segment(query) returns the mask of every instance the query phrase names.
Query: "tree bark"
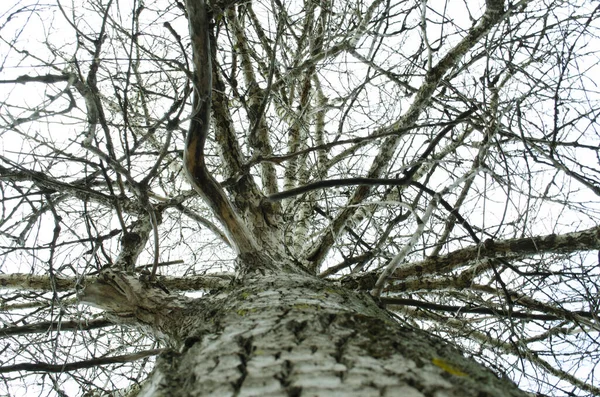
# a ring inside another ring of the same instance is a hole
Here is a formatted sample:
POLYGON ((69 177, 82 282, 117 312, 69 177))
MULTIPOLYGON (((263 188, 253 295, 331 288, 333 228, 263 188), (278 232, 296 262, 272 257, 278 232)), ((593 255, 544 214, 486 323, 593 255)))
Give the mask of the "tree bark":
POLYGON ((175 296, 152 284, 123 273, 108 270, 89 283, 80 293, 81 301, 105 309, 114 322, 150 329, 172 348, 158 358, 155 369, 140 391, 140 396, 304 396, 526 396, 511 381, 497 376, 440 339, 415 328, 400 325, 368 295, 349 290, 332 283, 306 275, 280 274, 250 275, 226 288, 197 299, 175 296))

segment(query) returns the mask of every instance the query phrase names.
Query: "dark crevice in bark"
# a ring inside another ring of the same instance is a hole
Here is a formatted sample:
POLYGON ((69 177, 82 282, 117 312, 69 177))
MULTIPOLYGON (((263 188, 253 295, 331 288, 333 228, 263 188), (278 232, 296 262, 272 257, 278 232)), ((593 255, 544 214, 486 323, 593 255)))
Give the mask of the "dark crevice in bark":
MULTIPOLYGON (((291 384, 290 375, 293 371, 293 367, 294 367, 293 363, 289 360, 284 360, 283 364, 282 364, 280 373, 275 375, 275 378, 279 381, 281 385, 286 391, 290 395, 289 391, 291 384)), ((281 353, 279 353, 277 358, 278 360, 281 353)))
POLYGON ((295 386, 286 390, 288 397, 300 397, 302 393, 302 387, 299 387, 295 386))
POLYGON ((194 335, 189 337, 184 340, 184 345, 182 351, 182 353, 184 353, 195 344, 202 341, 202 337, 194 335))
POLYGON ((335 343, 336 351, 331 355, 335 358, 336 362, 346 364, 349 368, 352 367, 347 364, 349 363, 344 362, 344 355, 348 342, 357 334, 353 332, 353 333, 347 335, 342 337, 338 340, 335 343))
POLYGON ((301 321, 299 322, 295 320, 290 320, 286 325, 287 329, 288 329, 293 333, 295 340, 296 344, 300 345, 305 339, 303 332, 307 327, 307 321, 301 321))
POLYGON ((287 316, 291 310, 290 308, 286 308, 282 310, 282 311, 277 317, 276 322, 276 326, 279 326, 287 316))
POLYGON ((233 384, 234 389, 237 394, 241 390, 243 383, 246 378, 248 374, 247 365, 252 356, 254 348, 253 343, 253 337, 251 336, 247 338, 242 336, 239 336, 236 341, 240 350, 238 356, 241 362, 237 367, 240 372, 240 376, 233 384))
POLYGON ((318 319, 325 332, 326 332, 329 327, 335 320, 337 316, 335 313, 323 313, 325 314, 319 316, 318 319))

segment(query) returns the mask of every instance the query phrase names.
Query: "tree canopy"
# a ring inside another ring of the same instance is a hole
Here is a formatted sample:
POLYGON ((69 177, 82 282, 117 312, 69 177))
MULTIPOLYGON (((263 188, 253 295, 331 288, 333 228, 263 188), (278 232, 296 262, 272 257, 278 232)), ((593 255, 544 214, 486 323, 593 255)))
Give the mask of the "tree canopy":
POLYGON ((0 285, 2 289, 1 395, 75 395, 116 392, 144 380, 163 344, 147 334, 113 325, 100 311, 77 304, 76 290, 106 266, 134 273, 170 292, 195 296, 227 286, 253 254, 276 255, 273 272, 302 271, 372 295, 399 320, 443 337, 526 390, 553 395, 599 395, 600 171, 600 96, 598 92, 600 7, 595 1, 466 1, 300 0, 208 1, 206 16, 194 10, 202 1, 138 0, 87 0, 39 2, 24 0, 0 6, 0 200, 0 285), (199 141, 188 139, 196 130, 199 141))

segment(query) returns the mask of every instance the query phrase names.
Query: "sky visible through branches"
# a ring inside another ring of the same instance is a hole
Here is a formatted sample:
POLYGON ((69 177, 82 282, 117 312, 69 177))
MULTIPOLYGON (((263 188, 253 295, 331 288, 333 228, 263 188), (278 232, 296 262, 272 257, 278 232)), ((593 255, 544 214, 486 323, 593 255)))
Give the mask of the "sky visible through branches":
MULTIPOLYGON (((287 255, 314 264, 316 274, 380 296, 400 321, 419 326, 454 343, 496 371, 507 374, 524 389, 552 395, 598 395, 600 267, 597 246, 575 233, 598 228, 600 213, 599 97, 600 10, 595 1, 504 2, 505 16, 474 44, 467 40, 483 17, 484 1, 262 1, 214 2, 213 125, 206 146, 206 166, 244 218, 247 199, 279 207, 287 255)), ((100 311, 76 304, 76 285, 109 264, 147 273, 155 263, 167 289, 196 296, 232 280, 235 254, 224 227, 186 181, 180 162, 192 109, 193 70, 186 13, 180 1, 105 0, 21 1, 0 4, 0 282, 2 295, 0 361, 2 367, 29 363, 61 365, 122 356, 121 362, 80 364, 65 372, 41 366, 1 374, 0 395, 81 395, 94 389, 110 392, 143 380, 152 366, 152 355, 130 355, 163 347, 148 335, 108 324, 100 311)))

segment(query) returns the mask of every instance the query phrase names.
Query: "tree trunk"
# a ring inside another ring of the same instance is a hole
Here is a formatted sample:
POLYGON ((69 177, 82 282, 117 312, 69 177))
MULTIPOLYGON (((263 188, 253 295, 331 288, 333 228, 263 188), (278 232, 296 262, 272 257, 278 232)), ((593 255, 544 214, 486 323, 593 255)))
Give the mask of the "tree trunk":
POLYGON ((368 295, 358 293, 310 276, 287 274, 248 275, 244 280, 234 282, 229 288, 211 293, 199 299, 191 299, 172 295, 162 289, 128 275, 108 270, 104 272, 80 293, 81 301, 106 309, 115 322, 149 327, 173 349, 160 356, 153 372, 142 388, 139 396, 351 396, 526 396, 511 382, 497 376, 443 341, 421 330, 400 325, 368 295))

